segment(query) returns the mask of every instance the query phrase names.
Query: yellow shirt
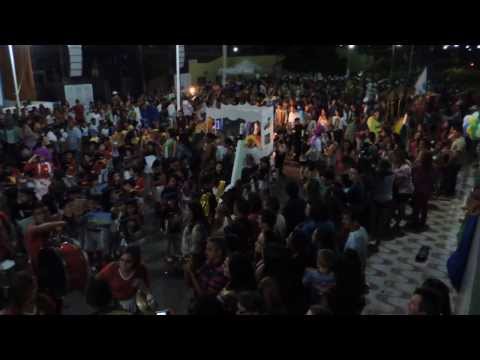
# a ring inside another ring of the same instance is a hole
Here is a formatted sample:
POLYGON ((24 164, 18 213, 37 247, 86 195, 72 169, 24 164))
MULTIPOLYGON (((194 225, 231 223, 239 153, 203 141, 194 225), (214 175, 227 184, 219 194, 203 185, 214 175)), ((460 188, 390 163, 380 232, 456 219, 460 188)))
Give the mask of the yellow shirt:
POLYGON ((407 120, 407 115, 403 116, 399 119, 398 119, 393 128, 395 134, 400 134, 402 130, 404 125, 406 124, 407 120))
POLYGON ((111 135, 112 141, 117 143, 117 146, 123 146, 125 141, 125 134, 122 133, 117 131, 112 136, 111 135))
POLYGON ((379 121, 373 116, 370 116, 367 121, 367 125, 369 129, 369 131, 375 133, 375 134, 377 137, 381 129, 381 125, 379 121))

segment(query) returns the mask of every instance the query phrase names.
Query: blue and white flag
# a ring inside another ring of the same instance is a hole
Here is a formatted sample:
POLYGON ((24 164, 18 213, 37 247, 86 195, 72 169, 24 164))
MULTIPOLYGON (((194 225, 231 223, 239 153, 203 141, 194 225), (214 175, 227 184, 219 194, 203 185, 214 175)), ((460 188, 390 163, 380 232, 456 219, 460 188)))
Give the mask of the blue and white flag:
POLYGON ((426 93, 427 89, 427 67, 425 67, 425 68, 419 77, 415 85, 415 90, 416 90, 415 94, 418 95, 422 95, 426 93))

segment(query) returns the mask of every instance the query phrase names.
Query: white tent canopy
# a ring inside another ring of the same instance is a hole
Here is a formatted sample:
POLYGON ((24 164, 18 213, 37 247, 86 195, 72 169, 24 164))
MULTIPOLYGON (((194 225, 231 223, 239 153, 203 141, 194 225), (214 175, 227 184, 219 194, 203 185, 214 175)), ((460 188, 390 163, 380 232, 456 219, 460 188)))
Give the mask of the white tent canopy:
MULTIPOLYGON (((228 75, 234 75, 251 74, 255 74, 255 73, 260 71, 261 67, 251 62, 245 60, 245 61, 242 62, 232 67, 225 69, 225 73, 228 75)), ((223 69, 219 69, 219 73, 223 73, 223 69)))

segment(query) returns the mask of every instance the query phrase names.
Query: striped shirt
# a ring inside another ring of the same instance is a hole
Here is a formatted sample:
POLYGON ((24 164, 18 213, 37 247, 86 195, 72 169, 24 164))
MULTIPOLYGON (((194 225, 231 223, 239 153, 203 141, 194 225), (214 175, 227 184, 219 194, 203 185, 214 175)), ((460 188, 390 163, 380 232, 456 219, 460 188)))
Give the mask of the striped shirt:
POLYGON ((199 273, 199 284, 202 290, 209 293, 213 293, 216 295, 224 288, 228 281, 227 277, 224 274, 224 267, 222 262, 219 266, 214 266, 206 264, 200 268, 199 273))

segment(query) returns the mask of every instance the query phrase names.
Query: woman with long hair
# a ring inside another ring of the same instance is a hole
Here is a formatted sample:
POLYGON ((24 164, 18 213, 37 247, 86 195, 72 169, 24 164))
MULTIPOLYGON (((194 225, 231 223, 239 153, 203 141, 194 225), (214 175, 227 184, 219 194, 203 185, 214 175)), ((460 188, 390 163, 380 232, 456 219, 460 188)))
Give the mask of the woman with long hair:
POLYGON ((247 256, 236 251, 226 258, 224 264, 224 273, 228 280, 227 284, 218 296, 219 299, 228 313, 235 314, 237 310, 238 295, 242 292, 247 291, 254 291, 257 287, 254 269, 250 260, 247 256))
POLYGON ((401 151, 396 151, 393 155, 393 163, 395 179, 394 182, 394 197, 396 205, 396 210, 397 212, 395 228, 398 232, 400 229, 401 220, 405 220, 405 209, 408 202, 411 198, 413 192, 412 171, 410 163, 406 159, 405 154, 401 151))
POLYGON ((431 152, 424 152, 421 157, 419 163, 412 169, 412 175, 414 188, 413 197, 413 206, 412 221, 411 225, 417 230, 420 230, 426 227, 426 223, 428 214, 428 203, 432 195, 434 186, 433 182, 435 177, 434 174, 433 160, 431 152))
POLYGON ((186 221, 186 225, 182 234, 181 249, 182 255, 184 258, 191 257, 195 267, 202 263, 209 228, 207 219, 203 210, 201 203, 198 201, 191 201, 187 203, 185 215, 186 221))

